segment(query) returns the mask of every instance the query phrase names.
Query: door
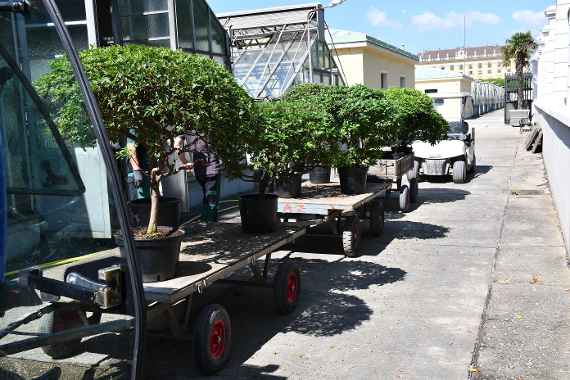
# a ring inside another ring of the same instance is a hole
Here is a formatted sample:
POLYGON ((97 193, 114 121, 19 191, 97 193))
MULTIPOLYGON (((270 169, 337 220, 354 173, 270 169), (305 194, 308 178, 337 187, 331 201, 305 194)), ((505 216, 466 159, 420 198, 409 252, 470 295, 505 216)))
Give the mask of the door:
POLYGON ((102 207, 110 208, 122 227, 115 234, 128 229, 125 201, 121 195, 117 173, 109 143, 86 79, 81 70, 73 45, 82 35, 67 30, 53 0, 33 0, 25 11, 12 12, 8 7, 0 8, 0 138, 4 199, 4 213, 0 216, 5 222, 0 260, 5 274, 0 273, 0 329, 9 334, 0 333, 0 378, 31 378, 53 373, 54 363, 64 358, 69 365, 57 366, 61 378, 80 378, 111 370, 116 378, 134 378, 139 374, 142 324, 142 286, 130 239, 127 238, 122 258, 114 240, 92 234, 93 213, 102 207), (112 287, 120 295, 118 304, 104 314, 97 303, 68 292, 72 287, 65 282, 71 272, 81 273, 93 280, 89 271, 112 268, 115 263, 124 270, 112 287), (68 92, 54 96, 41 80, 66 63, 73 73, 68 92), (81 169, 82 152, 98 146, 102 154, 91 171, 81 169), (77 110, 65 124, 74 128, 63 130, 61 121, 51 117, 62 104, 72 104, 77 110), (106 205, 94 205, 87 195, 93 187, 106 192, 106 205), (108 175, 108 186, 92 182, 93 170, 100 170, 101 165, 108 175), (60 343, 47 340, 55 334, 64 332, 74 336, 60 343), (35 365, 22 365, 20 360, 33 360, 35 365), (97 333, 88 334, 90 326, 97 326, 97 333))

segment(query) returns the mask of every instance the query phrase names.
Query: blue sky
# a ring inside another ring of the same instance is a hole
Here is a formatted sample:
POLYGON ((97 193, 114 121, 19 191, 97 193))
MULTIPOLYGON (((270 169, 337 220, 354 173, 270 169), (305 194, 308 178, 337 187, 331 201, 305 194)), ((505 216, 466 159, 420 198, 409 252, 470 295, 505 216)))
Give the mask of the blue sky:
MULTIPOLYGON (((406 49, 414 53, 429 49, 448 48, 463 46, 463 19, 467 15, 467 46, 490 44, 502 44, 513 32, 530 30, 536 34, 541 30, 544 23, 544 11, 546 7, 555 4, 554 0, 400 0, 348 0, 343 5, 326 11, 326 20, 331 28, 342 29, 364 32, 397 46, 404 45, 406 49)), ((274 6, 310 3, 306 0, 207 0, 215 12, 222 12, 247 9, 265 8, 274 6)), ((329 0, 325 0, 322 4, 328 4, 329 0)))

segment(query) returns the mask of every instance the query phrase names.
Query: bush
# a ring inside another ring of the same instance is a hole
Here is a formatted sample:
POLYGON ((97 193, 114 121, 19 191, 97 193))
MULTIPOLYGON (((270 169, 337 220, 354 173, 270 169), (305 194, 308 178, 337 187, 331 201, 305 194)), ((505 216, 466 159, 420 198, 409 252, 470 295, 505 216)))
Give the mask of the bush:
POLYGON ((379 90, 385 94, 387 100, 392 108, 388 116, 391 134, 388 138, 389 146, 395 147, 406 146, 417 140, 426 141, 435 143, 446 137, 447 129, 447 123, 439 113, 434 109, 432 99, 419 91, 413 89, 393 88, 395 89, 379 90))
MULTIPOLYGON (((304 101, 290 100, 280 100, 259 103, 259 122, 256 128, 251 128, 247 146, 247 150, 250 155, 251 169, 257 172, 264 172, 263 180, 256 178, 260 183, 260 192, 264 191, 267 184, 273 180, 288 177, 293 174, 301 173, 307 168, 315 165, 322 161, 329 160, 326 156, 331 151, 325 148, 335 137, 330 127, 331 123, 329 114, 324 110, 304 101)), ((243 171, 239 169, 234 175, 239 174, 243 171)))
POLYGON ((384 94, 361 85, 350 87, 328 87, 311 84, 299 85, 286 94, 286 99, 303 100, 308 103, 320 106, 330 115, 332 134, 336 143, 330 146, 328 154, 323 155, 327 160, 321 164, 339 167, 369 165, 379 158, 381 154, 381 148, 388 142, 387 138, 390 134, 387 116, 390 112, 391 108, 384 94))
MULTIPOLYGON (((256 118, 255 106, 247 94, 235 81, 231 73, 209 58, 158 48, 134 45, 84 50, 80 58, 98 102, 110 139, 115 142, 122 142, 128 136, 146 148, 152 168, 149 172, 153 197, 158 196, 158 183, 162 177, 173 173, 174 168, 168 165, 167 146, 172 147, 176 135, 195 134, 202 137, 209 145, 210 150, 216 154, 228 165, 241 160, 244 151, 242 141, 246 138, 245 133, 256 118)), ((40 94, 58 106, 54 119, 68 141, 83 147, 94 146, 95 140, 90 133, 89 121, 81 118, 83 105, 78 87, 73 78, 72 68, 66 58, 59 58, 50 62, 52 71, 39 79, 36 84, 40 94)), ((126 148, 121 151, 122 156, 129 154, 126 148)), ((149 232, 154 222, 150 220, 149 232)))

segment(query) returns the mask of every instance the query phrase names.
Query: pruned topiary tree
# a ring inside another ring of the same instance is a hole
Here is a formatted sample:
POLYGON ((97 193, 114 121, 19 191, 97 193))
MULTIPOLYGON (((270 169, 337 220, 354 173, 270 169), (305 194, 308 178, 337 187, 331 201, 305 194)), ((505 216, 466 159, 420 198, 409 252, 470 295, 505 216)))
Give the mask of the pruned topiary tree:
MULTIPOLYGON (((243 141, 247 130, 256 118, 256 108, 249 96, 235 81, 231 73, 209 58, 168 49, 135 45, 84 50, 80 58, 98 102, 110 139, 115 142, 123 141, 128 137, 145 148, 149 158, 150 167, 146 175, 150 176, 151 196, 151 212, 146 235, 156 234, 159 202, 159 186, 161 179, 176 172, 175 167, 169 159, 170 155, 183 153, 182 149, 176 149, 174 142, 177 136, 189 134, 200 137, 208 144, 208 148, 224 162, 230 164, 241 161, 244 155, 243 141)), ((90 133, 89 121, 81 118, 83 104, 69 63, 66 58, 58 58, 50 62, 52 71, 39 79, 36 84, 40 94, 58 105, 54 119, 67 140, 82 147, 94 146, 95 140, 90 133)), ((130 155, 129 149, 125 148, 118 153, 123 157, 130 155)))

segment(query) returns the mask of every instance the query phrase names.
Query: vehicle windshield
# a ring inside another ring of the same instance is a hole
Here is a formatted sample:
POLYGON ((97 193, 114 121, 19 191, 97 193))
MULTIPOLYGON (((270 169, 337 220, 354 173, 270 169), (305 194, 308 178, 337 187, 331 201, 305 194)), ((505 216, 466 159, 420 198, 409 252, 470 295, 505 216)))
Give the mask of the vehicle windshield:
POLYGON ((467 132, 467 128, 465 127, 465 123, 461 121, 457 121, 459 122, 449 122, 448 133, 449 134, 464 134, 467 132))
MULTIPOLYGON (((106 257, 108 266, 122 262, 113 236, 119 228, 103 156, 94 137, 81 93, 56 103, 42 85, 44 79, 55 70, 54 59, 67 56, 67 51, 42 0, 33 0, 29 11, 22 13, 0 11, 0 141, 6 204, 7 226, 4 236, 5 251, 0 253, 0 288, 0 354, 2 358, 0 378, 34 378, 53 372, 55 360, 66 359, 69 365, 58 367, 62 378, 99 377, 100 363, 107 367, 111 363, 113 370, 105 369, 110 377, 128 372, 133 344, 132 334, 116 335, 103 328, 95 335, 86 335, 60 343, 24 349, 26 342, 38 337, 46 337, 58 332, 93 325, 105 326, 110 320, 124 327, 132 320, 127 301, 110 316, 101 316, 96 309, 77 303, 45 297, 30 288, 15 284, 15 280, 32 268, 41 270, 45 278, 63 282, 71 271, 94 271, 80 266, 89 260, 106 257), (62 120, 54 116, 63 104, 74 100, 79 110, 77 119, 64 121, 69 126, 77 126, 76 130, 62 130, 62 120), (11 326, 40 311, 42 316, 13 330, 11 326), (25 363, 33 359, 34 366, 25 363), (78 140, 89 143, 79 145, 78 140), (111 351, 102 347, 115 347, 111 351)), ((83 6, 68 6, 63 16, 75 48, 88 47, 85 2, 83 6)), ((79 88, 78 81, 71 86, 79 88)))

